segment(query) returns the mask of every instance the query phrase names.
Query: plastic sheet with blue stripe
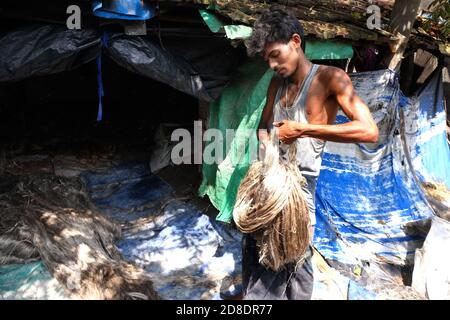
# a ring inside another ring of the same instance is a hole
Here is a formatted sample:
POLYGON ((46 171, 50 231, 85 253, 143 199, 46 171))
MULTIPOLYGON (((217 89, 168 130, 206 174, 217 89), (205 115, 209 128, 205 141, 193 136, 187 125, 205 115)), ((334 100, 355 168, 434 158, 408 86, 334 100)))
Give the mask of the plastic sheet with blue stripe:
MULTIPOLYGON (((361 260, 401 265, 411 262, 416 248, 420 247, 424 240, 423 235, 409 233, 405 231, 405 225, 429 218, 434 214, 420 185, 424 182, 444 183, 450 188, 450 153, 445 134, 445 114, 442 93, 442 80, 441 71, 437 70, 420 92, 416 96, 409 98, 405 97, 400 90, 397 75, 389 69, 371 72, 352 74, 351 77, 356 91, 367 103, 379 128, 379 142, 375 144, 343 144, 327 142, 316 193, 316 207, 317 223, 315 231, 314 245, 326 258, 348 264, 359 264, 361 260)), ((340 112, 337 118, 338 123, 347 122, 348 118, 340 112)))

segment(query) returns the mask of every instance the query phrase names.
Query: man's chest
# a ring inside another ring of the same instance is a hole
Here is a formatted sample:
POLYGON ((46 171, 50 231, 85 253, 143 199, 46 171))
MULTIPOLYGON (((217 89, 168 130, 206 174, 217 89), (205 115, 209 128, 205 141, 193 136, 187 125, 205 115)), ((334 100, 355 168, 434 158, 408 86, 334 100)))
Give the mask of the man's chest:
POLYGON ((307 91, 299 90, 297 86, 288 86, 287 90, 280 98, 280 107, 290 109, 301 109, 309 123, 318 124, 326 124, 330 116, 327 112, 332 111, 329 105, 333 105, 332 101, 335 100, 334 97, 330 97, 327 88, 320 83, 315 83, 313 82, 307 91))

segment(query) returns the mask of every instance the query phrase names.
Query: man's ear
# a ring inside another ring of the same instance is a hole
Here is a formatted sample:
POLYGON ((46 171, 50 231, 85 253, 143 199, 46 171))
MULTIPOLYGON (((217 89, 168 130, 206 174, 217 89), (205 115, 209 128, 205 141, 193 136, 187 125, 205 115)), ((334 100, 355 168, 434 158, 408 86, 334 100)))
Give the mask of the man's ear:
POLYGON ((302 43, 302 41, 300 35, 296 33, 294 33, 291 38, 291 40, 294 45, 295 49, 297 49, 301 47, 302 43))

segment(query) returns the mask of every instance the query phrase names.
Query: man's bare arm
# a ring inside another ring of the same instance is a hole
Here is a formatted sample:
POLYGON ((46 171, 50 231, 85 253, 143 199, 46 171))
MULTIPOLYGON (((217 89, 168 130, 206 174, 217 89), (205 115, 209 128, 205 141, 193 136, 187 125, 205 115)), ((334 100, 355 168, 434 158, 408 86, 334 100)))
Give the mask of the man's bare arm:
POLYGON ((374 143, 378 141, 378 129, 369 109, 362 99, 356 94, 350 79, 348 75, 342 70, 337 70, 335 73, 330 84, 330 94, 335 95, 336 99, 343 111, 351 121, 344 124, 326 125, 306 124, 302 124, 292 121, 282 121, 275 124, 279 129, 279 135, 281 140, 286 143, 292 143, 295 139, 303 137, 311 137, 318 138, 329 141, 350 143, 369 142, 374 143))
POLYGON ((261 119, 258 128, 258 137, 260 140, 268 137, 268 124, 271 120, 273 116, 273 108, 276 96, 277 91, 280 84, 280 80, 276 77, 273 77, 271 81, 267 92, 266 103, 262 113, 261 119))

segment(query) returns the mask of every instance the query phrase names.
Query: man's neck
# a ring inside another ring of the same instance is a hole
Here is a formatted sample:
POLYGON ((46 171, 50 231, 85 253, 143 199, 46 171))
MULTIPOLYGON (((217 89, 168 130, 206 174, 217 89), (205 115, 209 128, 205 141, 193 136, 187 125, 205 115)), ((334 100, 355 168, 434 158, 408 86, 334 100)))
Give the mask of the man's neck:
POLYGON ((306 77, 312 66, 312 63, 303 55, 305 54, 300 53, 300 56, 297 68, 294 74, 288 78, 290 81, 300 87, 306 77))

